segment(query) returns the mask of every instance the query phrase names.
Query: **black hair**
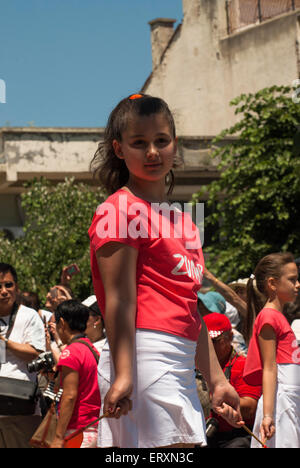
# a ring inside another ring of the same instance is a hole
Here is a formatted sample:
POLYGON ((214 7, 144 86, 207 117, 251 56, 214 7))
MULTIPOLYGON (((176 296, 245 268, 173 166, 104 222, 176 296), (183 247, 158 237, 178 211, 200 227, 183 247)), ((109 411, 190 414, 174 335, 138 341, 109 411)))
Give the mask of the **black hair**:
MULTIPOLYGON (((170 127, 171 134, 175 140, 176 136, 176 131, 174 119, 170 110, 165 101, 160 98, 142 94, 134 99, 130 96, 120 101, 111 113, 104 133, 104 141, 99 143, 98 148, 91 162, 90 168, 94 175, 100 182, 101 186, 105 188, 110 195, 119 189, 127 183, 129 178, 129 172, 123 159, 118 158, 115 154, 113 143, 114 140, 121 142, 122 138, 122 134, 127 128, 129 118, 133 116, 149 116, 155 114, 163 114, 166 118, 170 127)), ((170 182, 168 194, 172 192, 174 185, 174 174, 172 169, 166 178, 166 183, 170 182)))
POLYGON ((58 305, 55 311, 55 320, 57 324, 61 317, 68 324, 71 331, 78 331, 82 333, 85 331, 90 311, 88 307, 84 305, 80 302, 74 299, 70 299, 72 300, 67 300, 58 305))
POLYGON ((0 263, 0 274, 4 275, 5 274, 9 273, 12 275, 13 279, 16 284, 18 283, 18 280, 17 273, 15 269, 12 265, 5 263, 0 263))
POLYGON ((89 305, 90 313, 90 314, 94 316, 95 317, 99 317, 101 320, 102 328, 105 328, 104 320, 102 314, 98 305, 97 301, 90 306, 89 305))

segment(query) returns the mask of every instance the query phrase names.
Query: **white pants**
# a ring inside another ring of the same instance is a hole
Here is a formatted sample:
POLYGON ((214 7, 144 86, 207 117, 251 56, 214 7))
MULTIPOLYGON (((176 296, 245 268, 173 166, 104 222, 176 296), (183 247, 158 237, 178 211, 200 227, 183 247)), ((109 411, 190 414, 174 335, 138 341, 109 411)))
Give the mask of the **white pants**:
MULTIPOLYGON (((178 443, 206 445, 206 440, 204 419, 201 405, 197 394, 194 370, 194 364, 196 343, 183 338, 164 333, 147 330, 136 330, 136 363, 134 389, 132 398, 133 408, 128 415, 123 416, 119 419, 105 418, 99 422, 98 437, 98 447, 146 448, 166 446, 178 443)), ((108 344, 106 343, 103 348, 98 365, 98 376, 102 403, 111 384, 113 373, 108 344)))

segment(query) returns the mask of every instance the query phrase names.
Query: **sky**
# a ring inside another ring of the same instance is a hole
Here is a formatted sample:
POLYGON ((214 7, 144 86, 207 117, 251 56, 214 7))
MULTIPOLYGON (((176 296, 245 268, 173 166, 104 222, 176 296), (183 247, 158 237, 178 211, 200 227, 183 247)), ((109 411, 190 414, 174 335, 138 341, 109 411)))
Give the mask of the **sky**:
POLYGON ((110 112, 120 99, 141 89, 152 70, 151 42, 149 21, 159 17, 173 18, 177 20, 175 27, 182 22, 182 0, 0 0, 0 126, 73 127, 104 127, 110 112))

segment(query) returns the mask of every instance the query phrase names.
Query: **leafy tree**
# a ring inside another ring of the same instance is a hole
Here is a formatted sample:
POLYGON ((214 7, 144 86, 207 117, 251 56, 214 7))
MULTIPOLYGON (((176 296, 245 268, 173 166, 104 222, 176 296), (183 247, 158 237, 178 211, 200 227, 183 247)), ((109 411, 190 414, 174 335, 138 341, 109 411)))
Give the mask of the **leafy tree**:
POLYGON ((220 178, 193 195, 193 202, 203 201, 204 192, 209 193, 207 203, 210 213, 205 224, 214 229, 212 244, 203 250, 208 254, 207 267, 226 282, 241 277, 249 276, 260 258, 269 253, 279 251, 292 251, 297 257, 300 253, 300 143, 299 139, 300 105, 292 101, 292 88, 275 86, 261 90, 255 94, 241 95, 232 101, 231 105, 236 106, 235 114, 240 115, 240 120, 234 126, 221 132, 214 141, 222 141, 226 136, 235 137, 229 145, 219 147, 211 156, 218 161, 220 178))
POLYGON ((94 213, 98 205, 104 200, 105 196, 99 189, 94 190, 83 183, 75 183, 74 177, 55 186, 45 179, 35 180, 24 185, 26 189, 21 196, 21 202, 25 215, 24 236, 12 241, 5 239, 3 234, 0 238, 0 262, 12 263, 18 271, 20 289, 30 291, 37 292, 43 301, 50 287, 60 282, 60 275, 63 267, 76 262, 80 269, 80 273, 72 278, 71 287, 76 297, 84 300, 92 291, 88 230, 94 213))

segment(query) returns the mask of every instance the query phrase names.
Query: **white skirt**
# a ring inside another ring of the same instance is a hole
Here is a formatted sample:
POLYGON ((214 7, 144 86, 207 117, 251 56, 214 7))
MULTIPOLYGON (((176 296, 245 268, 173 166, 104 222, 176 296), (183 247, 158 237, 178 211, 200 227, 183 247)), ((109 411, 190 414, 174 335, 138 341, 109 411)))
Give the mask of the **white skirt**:
MULTIPOLYGON (((136 333, 136 362, 134 389, 132 397, 133 407, 129 414, 118 419, 104 418, 99 422, 98 437, 98 447, 143 448, 161 447, 179 443, 206 445, 205 424, 202 408, 197 394, 194 370, 196 343, 186 339, 161 332, 138 329, 136 333)), ((103 347, 98 366, 98 375, 99 385, 102 402, 111 384, 113 372, 108 343, 103 347)), ((103 414, 103 407, 101 407, 101 414, 103 414)))
MULTIPOLYGON (((295 364, 281 364, 276 366, 278 370, 277 381, 277 387, 275 407, 274 417, 275 421, 275 434, 266 444, 268 448, 300 448, 300 366, 295 364)), ((263 396, 259 399, 256 415, 253 432, 260 439, 260 428, 263 416, 263 396)), ((261 445, 252 437, 251 444, 251 448, 261 448, 261 445)))

